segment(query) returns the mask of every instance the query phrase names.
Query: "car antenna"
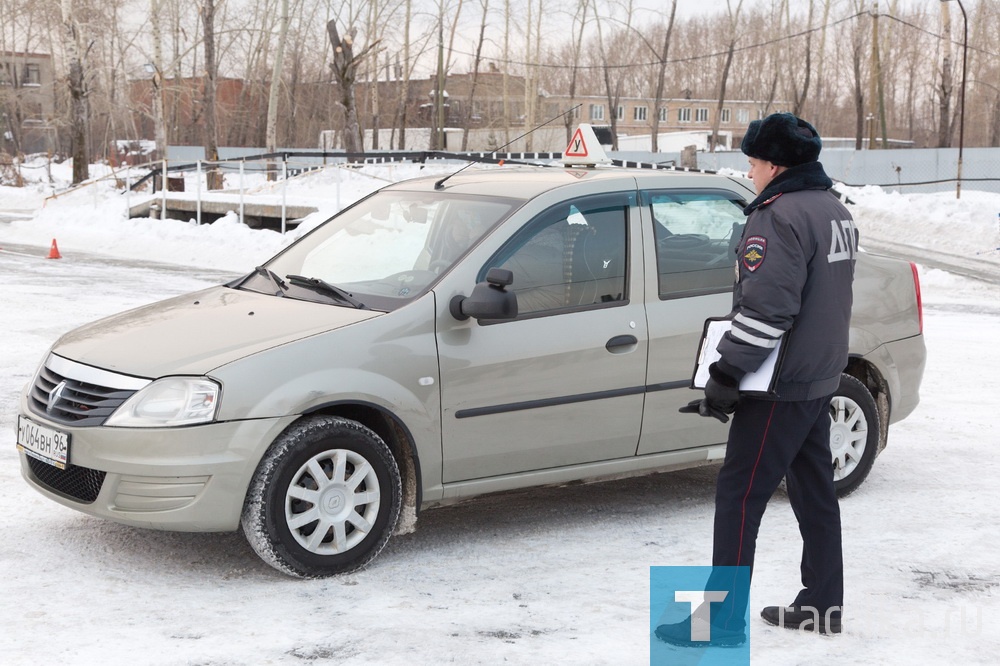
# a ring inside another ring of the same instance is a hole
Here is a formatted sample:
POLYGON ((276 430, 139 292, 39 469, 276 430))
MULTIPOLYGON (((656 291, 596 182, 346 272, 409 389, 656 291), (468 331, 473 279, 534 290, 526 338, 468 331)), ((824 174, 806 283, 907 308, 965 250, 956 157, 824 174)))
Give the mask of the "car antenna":
MULTIPOLYGON (((582 106, 582 102, 564 112, 557 115, 538 125, 521 135, 513 139, 500 147, 494 152, 498 152, 503 150, 517 141, 566 115, 574 112, 582 106)), ((476 162, 470 161, 459 169, 443 177, 434 184, 434 189, 441 189, 443 185, 448 179, 464 170, 476 162)))

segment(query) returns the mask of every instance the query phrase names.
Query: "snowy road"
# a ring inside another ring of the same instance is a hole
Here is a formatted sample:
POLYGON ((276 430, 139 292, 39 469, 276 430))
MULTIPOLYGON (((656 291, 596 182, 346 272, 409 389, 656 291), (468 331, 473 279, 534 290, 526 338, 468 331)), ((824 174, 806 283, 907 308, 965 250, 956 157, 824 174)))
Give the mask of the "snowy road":
MULTIPOLYGON (((540 489, 492 497, 423 513, 416 534, 394 539, 369 570, 334 579, 307 581, 287 579, 260 562, 238 534, 174 534, 130 528, 82 516, 42 498, 21 480, 14 443, 17 395, 52 342, 62 332, 103 315, 224 280, 232 274, 64 252, 64 260, 46 260, 37 248, 4 244, 0 256, 0 468, 0 570, 5 574, 0 597, 0 664, 352 664, 529 663, 648 664, 648 567, 652 565, 704 565, 710 557, 714 468, 599 484, 540 489)), ((847 591, 846 634, 833 639, 802 636, 753 622, 751 639, 754 664, 993 664, 1000 649, 1000 468, 996 434, 1000 426, 999 286, 923 270, 929 360, 919 410, 890 430, 889 445, 862 488, 843 502, 847 591)), ((797 589, 799 536, 785 496, 776 495, 762 524, 751 606, 789 602, 797 589)))

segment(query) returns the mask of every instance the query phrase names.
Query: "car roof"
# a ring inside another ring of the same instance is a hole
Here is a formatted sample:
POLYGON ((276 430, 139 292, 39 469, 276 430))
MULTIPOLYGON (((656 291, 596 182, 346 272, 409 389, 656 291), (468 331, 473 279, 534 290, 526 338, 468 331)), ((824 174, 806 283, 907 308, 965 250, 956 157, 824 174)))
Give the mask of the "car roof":
POLYGON ((387 190, 432 191, 457 194, 497 196, 527 200, 551 190, 586 182, 602 184, 602 189, 617 182, 626 189, 655 187, 692 188, 723 187, 730 190, 735 182, 752 193, 752 184, 747 179, 708 172, 662 169, 615 167, 582 168, 535 166, 490 166, 467 169, 459 172, 460 167, 451 175, 426 176, 399 182, 384 189, 387 190), (439 190, 434 186, 444 178, 444 183, 439 190))

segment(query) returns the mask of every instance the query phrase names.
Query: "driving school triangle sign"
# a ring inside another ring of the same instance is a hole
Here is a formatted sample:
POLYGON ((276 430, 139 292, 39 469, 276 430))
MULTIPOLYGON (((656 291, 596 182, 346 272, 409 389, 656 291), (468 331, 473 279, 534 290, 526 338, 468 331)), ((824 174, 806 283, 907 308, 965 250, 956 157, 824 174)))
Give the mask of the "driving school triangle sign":
POLYGON ((610 164, 611 160, 607 156, 591 125, 586 123, 581 123, 573 134, 570 142, 563 154, 562 160, 565 166, 594 166, 600 164, 610 164))
POLYGON ((564 154, 566 157, 587 157, 589 153, 581 128, 578 127, 575 132, 564 154))

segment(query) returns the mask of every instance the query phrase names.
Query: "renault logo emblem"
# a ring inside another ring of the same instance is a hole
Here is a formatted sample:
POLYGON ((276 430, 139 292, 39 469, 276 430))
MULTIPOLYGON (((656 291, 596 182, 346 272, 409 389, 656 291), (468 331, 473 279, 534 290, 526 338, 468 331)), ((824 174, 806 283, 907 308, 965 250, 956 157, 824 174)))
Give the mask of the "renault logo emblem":
POLYGON ((46 407, 46 413, 51 414, 56 404, 61 398, 63 392, 67 385, 67 381, 63 380, 50 391, 48 395, 48 403, 46 407))

